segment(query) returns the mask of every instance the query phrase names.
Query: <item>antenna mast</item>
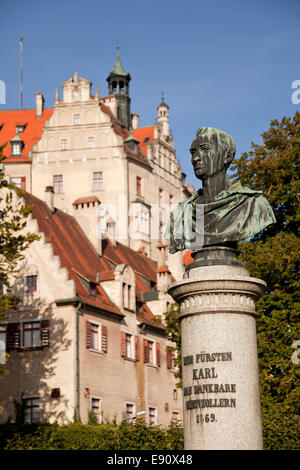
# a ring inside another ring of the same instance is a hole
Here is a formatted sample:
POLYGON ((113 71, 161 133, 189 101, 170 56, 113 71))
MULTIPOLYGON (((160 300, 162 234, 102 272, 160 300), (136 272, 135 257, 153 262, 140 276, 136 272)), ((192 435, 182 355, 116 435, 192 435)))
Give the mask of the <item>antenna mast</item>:
POLYGON ((23 37, 20 37, 20 107, 22 110, 23 106, 23 37))

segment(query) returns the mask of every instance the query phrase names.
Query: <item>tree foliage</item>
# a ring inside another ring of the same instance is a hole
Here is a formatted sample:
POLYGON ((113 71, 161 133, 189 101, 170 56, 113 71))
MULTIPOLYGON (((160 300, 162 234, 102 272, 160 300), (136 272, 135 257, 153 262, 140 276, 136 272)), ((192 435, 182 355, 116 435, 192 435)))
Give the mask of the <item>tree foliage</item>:
MULTIPOLYGON (((26 227, 27 219, 32 209, 23 205, 21 197, 24 192, 10 183, 8 178, 5 177, 2 167, 0 170, 0 285, 1 289, 0 294, 0 319, 5 316, 8 310, 16 307, 19 299, 10 292, 12 288, 15 280, 18 275, 18 269, 19 263, 24 257, 24 252, 33 241, 39 238, 36 234, 25 233, 24 228, 26 227)), ((0 167, 5 158, 3 155, 3 150, 4 146, 0 147, 0 167)), ((5 374, 5 368, 0 365, 0 377, 5 374)))

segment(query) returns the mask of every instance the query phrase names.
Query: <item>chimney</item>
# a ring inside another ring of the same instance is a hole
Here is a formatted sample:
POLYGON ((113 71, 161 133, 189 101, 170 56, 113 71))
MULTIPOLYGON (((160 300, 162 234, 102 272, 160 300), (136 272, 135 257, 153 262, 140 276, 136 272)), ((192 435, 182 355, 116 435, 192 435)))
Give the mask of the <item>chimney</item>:
POLYGON ((35 96, 36 96, 36 115, 37 117, 41 117, 43 112, 44 106, 44 98, 42 93, 41 92, 37 92, 35 96))
POLYGON ((47 186, 45 190, 46 194, 45 197, 45 201, 51 212, 55 211, 54 210, 54 190, 53 186, 47 186))
POLYGON ((160 291, 166 291, 166 290, 170 284, 171 280, 171 274, 166 264, 166 247, 167 246, 162 243, 157 244, 158 253, 158 257, 157 278, 157 290, 160 291))
POLYGON ((138 114, 134 113, 132 113, 131 118, 131 123, 132 129, 137 129, 139 125, 139 118, 138 114))

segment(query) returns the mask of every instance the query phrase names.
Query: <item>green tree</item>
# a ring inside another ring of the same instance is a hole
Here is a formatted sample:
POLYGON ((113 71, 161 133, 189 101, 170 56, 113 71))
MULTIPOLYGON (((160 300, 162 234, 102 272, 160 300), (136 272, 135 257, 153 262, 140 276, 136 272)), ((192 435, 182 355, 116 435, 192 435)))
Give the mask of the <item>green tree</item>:
MULTIPOLYGON (((24 206, 19 198, 25 193, 10 183, 4 174, 2 161, 6 158, 2 155, 4 146, 0 147, 0 246, 0 320, 4 317, 9 309, 15 308, 19 300, 16 296, 12 295, 11 290, 18 273, 19 262, 24 258, 24 252, 33 241, 39 238, 36 234, 24 233, 24 229, 26 226, 28 216, 33 208, 24 206)), ((0 368, 0 377, 6 374, 6 370, 3 364, 0 368)))
POLYGON ((292 119, 284 117, 281 121, 273 120, 269 130, 262 134, 263 145, 251 144, 252 150, 236 160, 233 166, 236 175, 242 184, 263 192, 271 204, 277 221, 250 240, 239 244, 240 259, 245 262, 250 274, 267 282, 266 294, 257 302, 256 309, 259 315, 257 321, 258 352, 260 375, 262 408, 264 425, 265 448, 294 449, 300 446, 297 437, 297 422, 299 425, 299 368, 297 354, 292 348, 300 338, 299 329, 299 313, 300 309, 299 294, 299 261, 300 243, 298 235, 298 229, 300 213, 299 206, 299 192, 300 188, 299 169, 300 143, 300 114, 298 111, 292 119), (282 429, 288 429, 289 433, 284 433, 282 429))

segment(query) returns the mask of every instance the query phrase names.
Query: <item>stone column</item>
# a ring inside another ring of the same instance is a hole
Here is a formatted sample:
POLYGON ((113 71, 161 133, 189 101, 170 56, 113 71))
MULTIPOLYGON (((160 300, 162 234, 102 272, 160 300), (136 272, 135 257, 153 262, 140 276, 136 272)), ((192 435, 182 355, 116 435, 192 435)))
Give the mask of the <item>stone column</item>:
POLYGON ((171 285, 168 292, 181 307, 180 317, 182 333, 183 408, 185 450, 258 450, 263 448, 257 353, 255 302, 264 291, 266 284, 262 280, 251 277, 245 267, 237 262, 231 263, 224 260, 224 264, 201 266, 201 263, 194 263, 186 274, 184 279, 171 285))

